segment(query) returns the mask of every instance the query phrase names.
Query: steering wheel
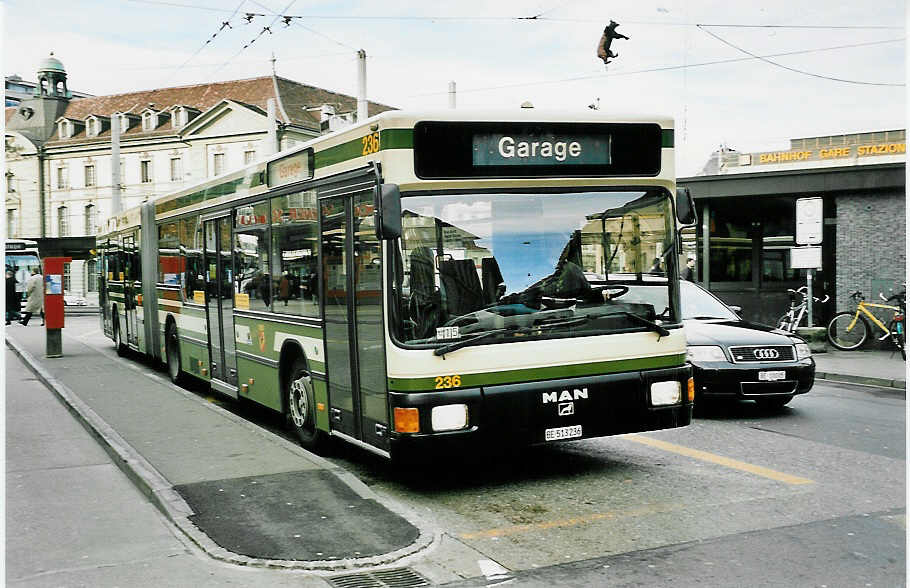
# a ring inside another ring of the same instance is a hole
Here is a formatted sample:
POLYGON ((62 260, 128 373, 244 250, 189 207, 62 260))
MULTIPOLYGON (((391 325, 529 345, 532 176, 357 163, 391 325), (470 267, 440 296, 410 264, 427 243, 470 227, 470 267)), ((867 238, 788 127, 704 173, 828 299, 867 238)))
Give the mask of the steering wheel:
POLYGON ((610 300, 621 297, 626 294, 630 290, 629 286, 623 285, 610 285, 600 288, 605 300, 610 300))

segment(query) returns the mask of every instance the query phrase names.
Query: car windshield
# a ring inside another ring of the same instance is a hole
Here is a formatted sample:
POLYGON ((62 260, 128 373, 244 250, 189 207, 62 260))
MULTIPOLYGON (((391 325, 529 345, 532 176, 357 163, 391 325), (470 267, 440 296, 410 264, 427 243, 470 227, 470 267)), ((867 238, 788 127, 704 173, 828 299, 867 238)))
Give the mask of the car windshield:
POLYGON ((549 338, 646 329, 677 321, 672 308, 667 272, 677 275, 673 244, 673 217, 668 193, 662 190, 612 192, 441 194, 402 197, 402 235, 394 264, 391 327, 396 340, 408 344, 451 344, 474 338, 478 344, 527 337, 549 338))
POLYGON ((712 319, 739 320, 738 316, 727 306, 708 292, 691 282, 682 281, 680 291, 681 310, 683 319, 712 319))
POLYGON ((13 271, 16 281, 16 291, 22 293, 25 289, 25 284, 28 278, 31 274, 33 268, 40 268, 40 260, 34 253, 21 253, 17 254, 11 253, 6 253, 5 258, 5 268, 13 271))

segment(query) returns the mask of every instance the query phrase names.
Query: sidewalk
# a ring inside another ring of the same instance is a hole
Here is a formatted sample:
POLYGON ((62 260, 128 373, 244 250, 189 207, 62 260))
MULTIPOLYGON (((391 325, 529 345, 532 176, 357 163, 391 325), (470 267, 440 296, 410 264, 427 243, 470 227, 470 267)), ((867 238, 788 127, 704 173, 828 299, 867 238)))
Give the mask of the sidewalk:
POLYGON ((871 385, 904 390, 906 389, 907 366, 899 351, 882 350, 854 351, 838 351, 829 346, 826 353, 813 354, 816 364, 816 379, 871 385))
POLYGON ((178 387, 135 360, 121 360, 83 342, 64 333, 64 358, 45 359, 45 329, 17 328, 6 330, 7 343, 93 434, 138 487, 190 540, 212 557, 225 562, 256 567, 330 571, 392 562, 431 546, 434 534, 417 528, 393 505, 384 504, 368 487, 347 472, 291 443, 178 387))

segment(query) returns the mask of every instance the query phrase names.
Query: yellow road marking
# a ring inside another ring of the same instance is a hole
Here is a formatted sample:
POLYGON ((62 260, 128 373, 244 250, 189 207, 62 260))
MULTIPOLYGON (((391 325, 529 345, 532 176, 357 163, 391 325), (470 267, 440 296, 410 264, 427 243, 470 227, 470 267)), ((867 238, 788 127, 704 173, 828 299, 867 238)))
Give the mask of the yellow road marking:
POLYGON ((625 435, 625 439, 674 453, 700 460, 751 473, 760 476, 785 483, 794 485, 813 484, 813 480, 791 475, 760 466, 710 453, 639 435, 625 435))

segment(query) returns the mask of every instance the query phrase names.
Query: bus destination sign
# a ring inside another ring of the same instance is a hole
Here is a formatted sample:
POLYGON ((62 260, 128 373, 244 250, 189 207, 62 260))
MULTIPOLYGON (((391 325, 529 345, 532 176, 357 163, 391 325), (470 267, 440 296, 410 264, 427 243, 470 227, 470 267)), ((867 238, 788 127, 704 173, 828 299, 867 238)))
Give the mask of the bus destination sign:
POLYGON ((473 136, 473 166, 494 166, 507 165, 511 166, 572 165, 586 164, 593 165, 608 165, 611 161, 611 134, 588 134, 558 135, 554 133, 545 133, 538 135, 527 134, 479 133, 473 136))
POLYGON ((290 184, 309 179, 313 177, 313 152, 311 148, 267 163, 268 188, 272 188, 290 184))
POLYGON ((416 175, 422 179, 551 177, 594 177, 655 176, 660 173, 663 147, 672 147, 672 130, 664 131, 657 123, 581 123, 547 122, 423 121, 416 124, 414 130, 414 162, 416 175))

